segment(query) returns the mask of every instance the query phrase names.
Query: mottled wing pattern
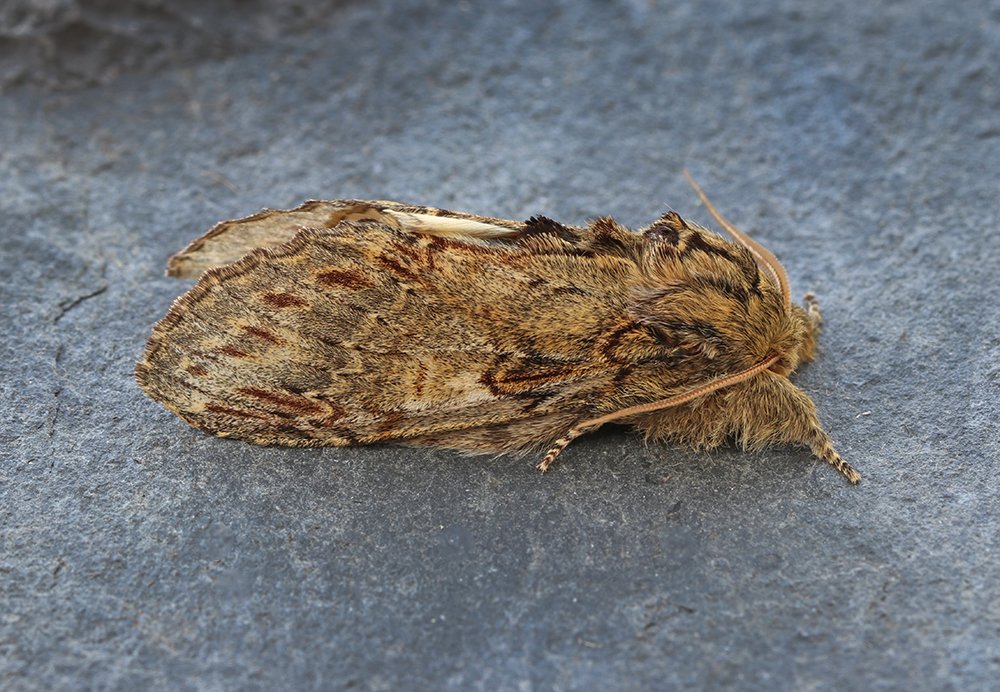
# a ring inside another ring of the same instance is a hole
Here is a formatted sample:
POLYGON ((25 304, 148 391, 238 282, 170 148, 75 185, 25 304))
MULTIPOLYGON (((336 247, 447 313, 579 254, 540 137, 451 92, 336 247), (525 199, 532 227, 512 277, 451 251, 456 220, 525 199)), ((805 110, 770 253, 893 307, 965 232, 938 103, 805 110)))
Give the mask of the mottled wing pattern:
MULTIPOLYGON (((155 328, 136 375, 146 392, 197 428, 258 443, 298 446, 341 445, 392 440, 478 451, 495 451, 544 446, 613 395, 617 379, 631 367, 618 345, 651 338, 646 329, 628 318, 627 304, 637 265, 624 248, 595 247, 624 232, 609 221, 596 222, 588 230, 572 229, 540 217, 521 223, 381 202, 329 202, 303 206, 284 219, 268 218, 266 229, 241 240, 228 239, 203 257, 188 248, 185 273, 197 266, 213 266, 155 328), (495 227, 497 232, 470 233, 435 221, 436 217, 495 227), (240 260, 219 267, 237 248, 258 247, 240 260), (291 240, 284 240, 285 229, 303 223, 321 227, 297 231, 291 240)), ((238 234, 237 221, 214 228, 215 238, 238 234)))
POLYGON ((332 228, 345 221, 377 221, 396 229, 417 233, 459 237, 474 241, 516 233, 522 227, 518 222, 387 201, 334 200, 330 201, 309 201, 292 210, 265 209, 255 215, 241 219, 221 222, 169 260, 167 275, 183 278, 196 278, 208 269, 233 263, 255 249, 278 246, 291 240, 303 228, 317 229, 332 228))

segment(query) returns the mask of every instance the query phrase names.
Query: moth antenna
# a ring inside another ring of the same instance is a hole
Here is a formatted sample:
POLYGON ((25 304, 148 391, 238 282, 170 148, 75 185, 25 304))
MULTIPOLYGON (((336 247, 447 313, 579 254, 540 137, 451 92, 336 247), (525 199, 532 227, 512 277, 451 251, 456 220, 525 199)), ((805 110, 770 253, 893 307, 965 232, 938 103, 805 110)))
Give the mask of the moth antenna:
POLYGON ((779 287, 782 294, 783 302, 786 310, 790 309, 791 297, 787 273, 783 266, 772 252, 732 224, 724 217, 718 211, 695 181, 686 168, 682 171, 691 186, 714 219, 735 239, 749 250, 755 257, 769 272, 779 287))
POLYGON ((738 383, 750 378, 767 369, 779 359, 780 355, 774 355, 743 371, 714 380, 677 395, 665 399, 621 409, 605 415, 576 424, 570 428, 564 436, 556 440, 536 468, 544 473, 555 459, 574 439, 607 423, 624 418, 678 406, 704 395, 738 383))

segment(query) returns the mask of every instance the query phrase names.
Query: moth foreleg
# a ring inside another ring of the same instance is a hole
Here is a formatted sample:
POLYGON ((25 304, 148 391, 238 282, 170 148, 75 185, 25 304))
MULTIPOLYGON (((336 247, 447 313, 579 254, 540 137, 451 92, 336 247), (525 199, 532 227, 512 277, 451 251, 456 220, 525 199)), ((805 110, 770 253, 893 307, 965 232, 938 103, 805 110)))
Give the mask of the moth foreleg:
POLYGON ((833 446, 831 441, 824 431, 817 427, 813 429, 811 438, 808 443, 813 454, 831 465, 853 484, 858 484, 861 479, 860 473, 840 456, 833 446))
POLYGON ((732 417, 743 446, 757 448, 780 443, 802 444, 808 446, 816 457, 830 464, 853 484, 857 484, 862 476, 836 452, 830 439, 821 426, 813 403, 809 397, 784 377, 769 372, 763 377, 751 381, 744 392, 746 399, 730 400, 726 415, 732 417), (753 402, 748 405, 742 401, 753 402))
POLYGON ((799 348, 799 362, 808 362, 813 360, 816 354, 818 339, 822 323, 822 316, 818 302, 814 294, 810 292, 804 295, 804 309, 794 305, 792 309, 803 317, 803 325, 806 332, 799 348))
POLYGON ((807 292, 804 297, 804 301, 806 305, 806 312, 814 334, 818 332, 822 324, 822 314, 816 296, 811 292, 807 292))

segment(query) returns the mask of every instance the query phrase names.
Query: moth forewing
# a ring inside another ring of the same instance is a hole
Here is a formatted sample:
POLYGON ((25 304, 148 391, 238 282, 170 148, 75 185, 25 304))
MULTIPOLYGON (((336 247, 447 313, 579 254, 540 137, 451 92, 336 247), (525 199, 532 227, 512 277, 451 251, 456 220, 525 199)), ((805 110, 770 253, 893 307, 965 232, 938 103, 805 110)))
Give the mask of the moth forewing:
POLYGON ((432 208, 407 205, 389 201, 336 200, 331 201, 306 201, 294 210, 265 209, 251 216, 241 219, 221 222, 169 260, 167 274, 180 278, 196 278, 210 268, 232 264, 255 249, 277 246, 289 242, 300 230, 332 228, 345 221, 378 221, 413 234, 424 234, 476 241, 481 239, 499 237, 517 232, 517 224, 510 222, 507 227, 496 224, 498 220, 470 215, 457 215, 432 208))

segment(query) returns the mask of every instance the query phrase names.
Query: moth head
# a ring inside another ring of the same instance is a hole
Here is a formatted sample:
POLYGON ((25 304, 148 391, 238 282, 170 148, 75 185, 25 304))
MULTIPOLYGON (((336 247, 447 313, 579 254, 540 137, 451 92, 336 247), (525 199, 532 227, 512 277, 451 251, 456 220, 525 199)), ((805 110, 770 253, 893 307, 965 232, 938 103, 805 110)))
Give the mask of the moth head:
POLYGON ((676 245, 659 237, 664 222, 670 223, 673 219, 662 219, 645 231, 642 258, 643 286, 636 291, 630 310, 632 319, 643 326, 659 348, 666 351, 675 365, 689 364, 698 371, 718 375, 734 372, 774 355, 780 356, 770 369, 783 374, 789 374, 798 363, 800 346, 806 333, 803 322, 795 313, 785 309, 779 288, 761 271, 748 250, 692 225, 680 231, 676 245))
POLYGON ((641 263, 647 282, 637 295, 632 311, 633 319, 646 326, 655 340, 678 360, 687 360, 708 372, 721 374, 741 370, 749 363, 758 363, 776 356, 769 369, 781 375, 789 375, 801 360, 811 358, 814 348, 813 331, 806 311, 791 305, 786 272, 773 254, 723 218, 691 179, 692 184, 709 210, 736 241, 731 242, 684 220, 674 212, 669 212, 643 231, 641 263))

